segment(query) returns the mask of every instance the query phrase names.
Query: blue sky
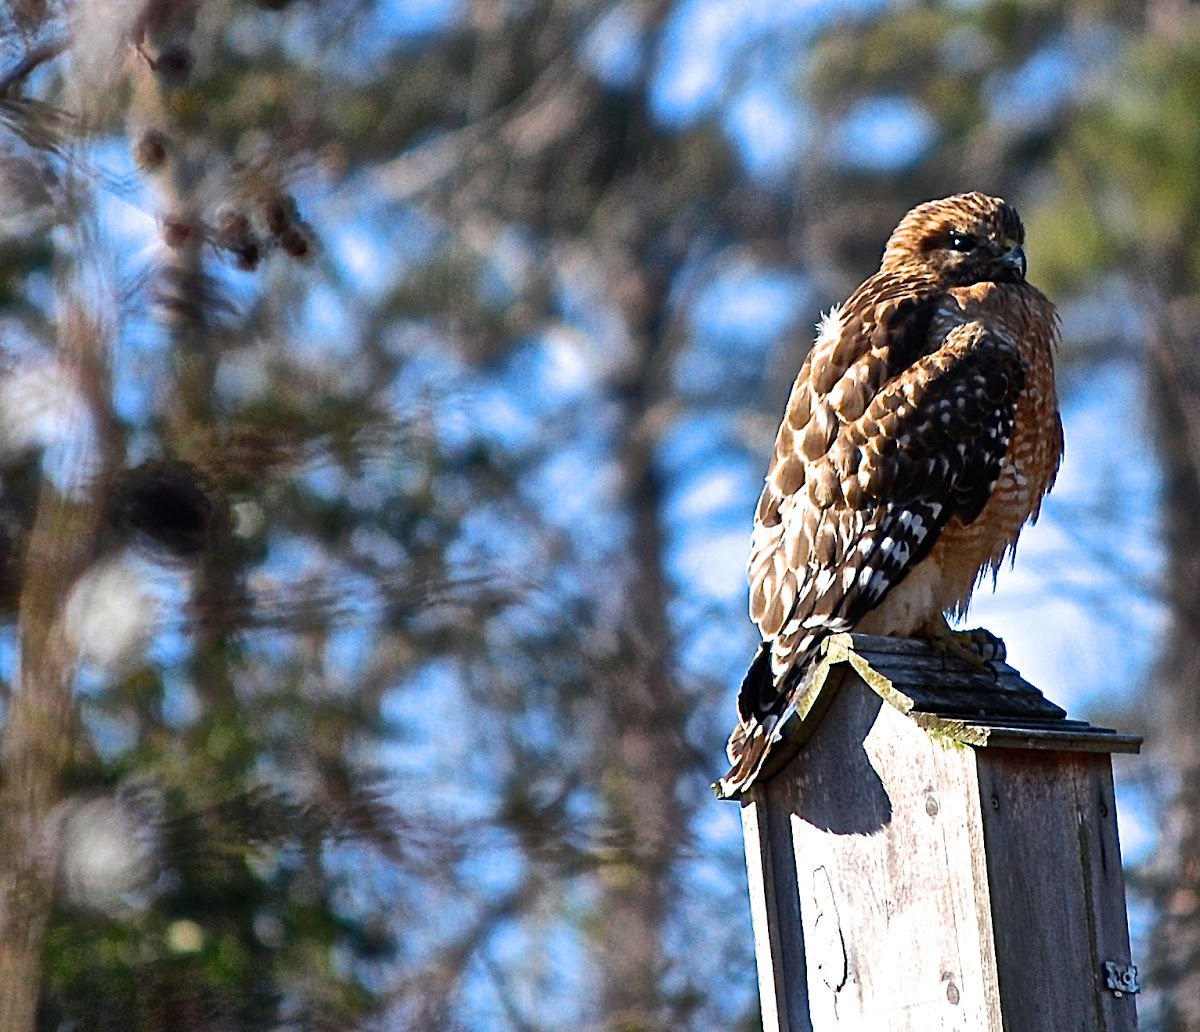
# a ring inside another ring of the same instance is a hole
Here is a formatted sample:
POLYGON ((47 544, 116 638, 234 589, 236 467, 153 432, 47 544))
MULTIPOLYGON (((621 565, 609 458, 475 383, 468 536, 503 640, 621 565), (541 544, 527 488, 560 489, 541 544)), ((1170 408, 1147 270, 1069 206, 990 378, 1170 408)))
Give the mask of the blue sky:
MULTIPOLYGON (((1006 639, 1011 664, 1076 717, 1127 696, 1153 661, 1166 616, 1154 589, 1163 560, 1156 533, 1159 478, 1146 425, 1113 423, 1111 411, 1140 412, 1143 384, 1137 359, 1125 357, 1060 381, 1068 452, 1058 482, 1037 525, 1025 530, 1013 569, 1002 570, 996 591, 981 587, 966 624, 983 624, 1006 639)), ((695 395, 696 405, 663 444, 662 461, 674 485, 667 506, 670 571, 681 600, 672 606, 677 626, 685 637, 684 667, 718 677, 728 685, 728 707, 755 637, 745 613, 745 563, 751 519, 767 460, 769 440, 756 453, 706 397, 746 366, 759 366, 789 333, 807 334, 824 302, 798 266, 767 268, 736 255, 722 254, 692 270, 694 291, 689 313, 693 340, 673 369, 682 396, 695 395), (716 624, 702 613, 729 614, 716 624)), ((885 5, 881 2, 686 0, 671 11, 659 50, 653 53, 652 108, 665 126, 683 129, 708 120, 722 126, 749 175, 786 191, 818 129, 802 98, 795 61, 808 39, 835 19, 862 17, 885 5)), ((900 172, 913 166, 937 144, 937 125, 915 101, 902 95, 883 95, 854 103, 828 140, 843 162, 867 171, 900 172)), ((1016 71, 990 74, 984 93, 998 120, 1049 118, 1079 80, 1113 57, 1113 40, 1086 32, 1070 41, 1053 42, 1016 71)), ((604 376, 594 365, 595 327, 580 326, 577 337, 566 331, 531 342, 518 363, 527 391, 512 420, 514 434, 537 434, 537 398, 583 396, 604 376)), ((638 70, 644 36, 625 8, 618 6, 593 26, 586 50, 604 80, 625 84, 638 70)), ((1120 813, 1127 857, 1140 858, 1153 838, 1153 819, 1138 796, 1123 791, 1120 813)), ((728 844, 740 836, 733 807, 705 806, 700 820, 707 842, 728 844)), ((958 61, 985 66, 991 58, 968 33, 945 41, 958 61)), ((559 483, 570 483, 592 461, 586 450, 562 454, 559 483)), ((603 298, 578 307, 595 313, 604 311, 603 298)), ((1038 255, 1032 252, 1031 279, 1037 280, 1038 255)))
MULTIPOLYGON (((1063 382, 1067 460, 1040 522, 1025 532, 1013 571, 1002 572, 996 593, 981 589, 968 622, 984 624, 1007 640, 1011 664, 1077 717, 1129 692, 1153 660, 1165 613, 1151 588, 1163 563, 1155 528, 1160 483, 1146 426, 1113 423, 1112 409, 1139 413, 1142 388, 1138 362, 1121 358, 1063 382), (1096 561, 1105 552, 1116 557, 1112 567, 1096 561)), ((752 516, 771 444, 768 435, 749 430, 719 403, 723 390, 757 376, 791 334, 809 335, 826 300, 806 277, 798 256, 770 267, 735 249, 695 259, 686 288, 689 342, 670 370, 684 411, 661 443, 659 459, 671 482, 666 508, 673 625, 681 639, 683 671, 727 685, 721 711, 702 715, 710 724, 732 724, 734 691, 757 637, 747 615, 744 567, 752 516)), ((514 455, 545 439, 563 446, 526 484, 528 497, 550 502, 562 529, 579 534, 599 566, 622 549, 621 527, 605 515, 619 500, 621 486, 609 454, 612 414, 597 397, 620 368, 625 343, 602 288, 585 262, 561 264, 555 286, 560 321, 530 334, 496 370, 472 371, 419 325, 397 345, 414 353, 392 395, 400 412, 427 388, 451 402, 439 410, 437 432, 448 447, 482 433, 514 455)), ((860 17, 880 2, 687 0, 674 8, 654 64, 653 108, 666 126, 682 129, 711 118, 735 144, 748 175, 785 189, 815 131, 786 58, 831 19, 860 17)), ((384 716, 408 732, 379 755, 400 784, 422 784, 422 806, 485 817, 497 802, 488 792, 492 755, 476 746, 471 700, 453 663, 424 666, 388 695, 384 716), (425 755, 412 744, 422 733, 455 778, 429 778, 425 755)), ((404 269, 415 269, 439 244, 443 230, 434 217, 411 210, 384 223, 360 182, 311 207, 328 255, 368 307, 404 269)), ((867 170, 902 171, 936 145, 937 128, 916 102, 885 95, 853 105, 830 141, 845 162, 867 170)), ((749 936, 743 883, 729 884, 741 842, 737 808, 706 797, 699 807, 686 879, 736 916, 728 934, 749 936)), ((152 412, 157 388, 158 341, 146 322, 133 319, 115 355, 118 412, 135 423, 152 412)), ((333 290, 312 289, 291 347, 306 361, 337 371, 357 316, 333 290)), ((1049 111, 1078 71, 1069 52, 1052 48, 1034 57, 1020 74, 992 83, 995 109, 1049 111)), ((157 236, 150 198, 106 202, 108 230, 130 276, 148 264, 157 236)), ((593 27, 588 53, 606 80, 626 81, 637 65, 641 30, 620 6, 593 27)), ((566 935, 538 945, 512 926, 498 935, 495 957, 515 965, 536 949, 564 966, 563 1013, 581 977, 577 942, 566 935)), ((525 541, 485 513, 470 519, 462 550, 477 549, 512 573, 532 563, 525 541)), ((384 14, 412 47, 463 14, 456 0, 396 0, 384 14)), ((498 297, 519 290, 530 264, 548 260, 514 229, 495 240, 490 283, 498 297)), ((362 665, 380 602, 357 594, 359 622, 336 635, 325 663, 348 676, 362 665)), ((473 857, 481 892, 502 892, 518 872, 519 854, 501 844, 487 857, 473 857)), ((1126 794, 1120 812, 1127 856, 1141 856, 1153 835, 1139 797, 1126 794)), ((264 566, 266 576, 298 582, 311 557, 300 542, 278 542, 264 566)), ((222 372, 228 390, 254 391, 255 341, 222 372)), ((673 933, 679 954, 690 949, 688 932, 704 933, 706 915, 687 911, 686 900, 673 933)), ((166 664, 182 655, 177 626, 167 625, 153 647, 166 664)), ((501 1010, 482 976, 472 990, 481 1007, 501 1010)), ((40 427, 63 452, 74 444, 53 421, 40 427)), ((185 720, 189 699, 171 692, 167 708, 185 720)), ((164 590, 167 605, 181 606, 183 591, 176 585, 164 590)), ((11 669, 10 642, 0 638, 0 667, 11 669)), ((106 156, 129 173, 123 146, 106 156)), ((242 274, 230 275, 234 289, 253 290, 242 274)), ((335 476, 317 469, 312 484, 335 476)))

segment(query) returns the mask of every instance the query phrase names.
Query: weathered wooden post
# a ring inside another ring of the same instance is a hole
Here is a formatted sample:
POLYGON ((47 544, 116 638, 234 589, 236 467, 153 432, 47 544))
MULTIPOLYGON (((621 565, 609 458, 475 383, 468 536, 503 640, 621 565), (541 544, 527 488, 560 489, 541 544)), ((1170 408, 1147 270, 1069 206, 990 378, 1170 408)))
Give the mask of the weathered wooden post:
POLYGON ((932 653, 924 642, 841 634, 831 639, 767 769, 741 798, 765 1032, 854 1031, 1112 1032, 1136 1029, 1136 970, 1131 961, 1109 754, 1139 750, 1140 739, 1072 720, 1011 668, 997 663, 998 676, 932 653))

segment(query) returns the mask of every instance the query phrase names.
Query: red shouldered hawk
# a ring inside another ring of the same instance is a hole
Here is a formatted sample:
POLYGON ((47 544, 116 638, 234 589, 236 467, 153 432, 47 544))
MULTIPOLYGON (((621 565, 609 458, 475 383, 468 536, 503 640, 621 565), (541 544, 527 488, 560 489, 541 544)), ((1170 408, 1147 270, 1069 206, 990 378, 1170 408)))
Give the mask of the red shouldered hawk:
POLYGON ((1036 517, 1061 461, 1063 438, 1052 369, 1058 317, 1050 300, 1025 281, 1024 229, 1015 209, 1000 199, 970 192, 922 204, 906 214, 887 242, 881 268, 820 322, 818 337, 794 384, 756 514, 749 565, 750 612, 764 639, 738 694, 739 723, 727 747, 733 767, 717 786, 722 796, 736 794, 755 778, 823 637, 844 631, 950 639, 946 615, 965 611, 975 584, 1014 550, 1022 526, 1036 517))

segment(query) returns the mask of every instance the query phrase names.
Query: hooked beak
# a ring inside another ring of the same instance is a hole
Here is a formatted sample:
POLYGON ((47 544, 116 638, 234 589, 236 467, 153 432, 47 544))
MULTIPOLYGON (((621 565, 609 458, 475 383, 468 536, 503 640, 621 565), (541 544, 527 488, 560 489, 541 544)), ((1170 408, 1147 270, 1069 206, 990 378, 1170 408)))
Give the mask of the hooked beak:
POLYGON ((1025 253, 1022 246, 1016 245, 1004 254, 1001 259, 1005 264, 1014 269, 1022 280, 1025 278, 1027 267, 1027 262, 1025 253))

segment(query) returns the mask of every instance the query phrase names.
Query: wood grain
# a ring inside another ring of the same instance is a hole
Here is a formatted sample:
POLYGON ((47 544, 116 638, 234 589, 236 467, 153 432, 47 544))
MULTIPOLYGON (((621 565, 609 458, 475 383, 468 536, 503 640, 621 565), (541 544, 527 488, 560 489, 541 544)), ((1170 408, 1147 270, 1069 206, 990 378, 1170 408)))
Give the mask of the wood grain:
POLYGON ((873 663, 895 672, 908 658, 921 663, 904 676, 915 679, 928 670, 924 651, 908 643, 845 636, 841 652, 815 682, 800 716, 794 754, 742 800, 765 1032, 888 1030, 896 1032, 1127 1032, 1136 1028, 1134 996, 1116 996, 1105 986, 1104 961, 1131 962, 1109 751, 1136 748, 1139 740, 1069 719, 1050 702, 1038 717, 985 713, 968 723, 915 709, 914 698, 936 696, 943 688, 899 689, 873 663))

